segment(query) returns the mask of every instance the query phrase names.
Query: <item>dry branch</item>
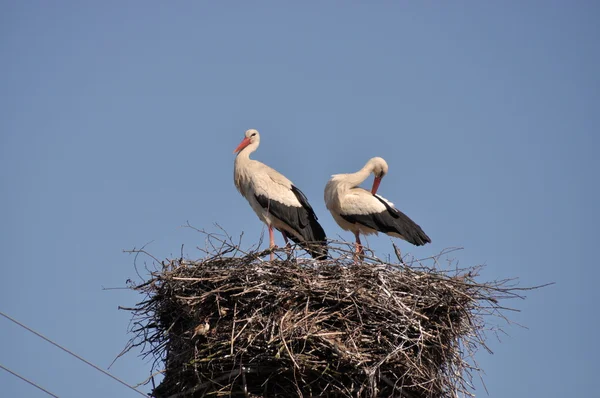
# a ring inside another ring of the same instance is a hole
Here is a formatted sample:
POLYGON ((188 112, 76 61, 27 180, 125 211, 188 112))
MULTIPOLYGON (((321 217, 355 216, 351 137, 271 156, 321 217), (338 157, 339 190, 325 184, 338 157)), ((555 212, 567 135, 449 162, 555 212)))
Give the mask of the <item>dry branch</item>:
MULTIPOLYGON (((164 373, 164 380, 151 392, 154 397, 197 397, 208 396, 273 397, 455 397, 472 394, 471 376, 478 371, 473 359, 474 351, 485 346, 484 331, 489 328, 487 314, 503 317, 507 309, 498 302, 511 298, 521 298, 522 288, 516 288, 510 280, 482 283, 475 282, 479 268, 455 269, 449 273, 430 268, 419 262, 394 264, 370 257, 360 264, 353 263, 351 247, 344 245, 333 246, 330 252, 336 258, 323 261, 300 258, 303 252, 291 249, 275 251, 279 258, 271 262, 261 260, 269 251, 244 251, 228 237, 207 234, 206 257, 194 262, 183 258, 161 261, 146 282, 132 288, 146 295, 146 299, 128 310, 133 312, 133 337, 125 351, 138 346, 144 355, 154 358, 153 371, 164 373)), ((444 253, 431 258, 436 265, 444 253)))

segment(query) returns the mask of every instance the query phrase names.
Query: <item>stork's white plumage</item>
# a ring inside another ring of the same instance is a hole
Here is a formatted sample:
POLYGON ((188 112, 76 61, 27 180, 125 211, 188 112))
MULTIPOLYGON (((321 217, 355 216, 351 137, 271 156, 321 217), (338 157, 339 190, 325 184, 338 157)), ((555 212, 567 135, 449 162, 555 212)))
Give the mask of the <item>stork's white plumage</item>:
POLYGON ((391 236, 398 237, 418 246, 430 243, 430 239, 420 227, 406 215, 395 208, 394 204, 376 194, 383 177, 388 171, 387 162, 382 158, 376 157, 369 160, 362 169, 355 173, 333 175, 326 185, 325 192, 325 204, 335 220, 342 229, 353 232, 356 239, 356 254, 360 255, 363 251, 360 239, 361 233, 366 235, 381 232, 391 236), (375 176, 371 192, 359 187, 359 186, 372 172, 375 176))
POLYGON ((245 132, 245 137, 233 152, 237 154, 234 165, 234 182, 237 189, 247 200, 260 219, 267 224, 269 231, 270 247, 275 247, 273 228, 279 230, 282 234, 286 243, 288 238, 301 245, 315 258, 323 258, 327 256, 326 235, 306 197, 290 180, 275 170, 264 164, 249 157, 258 147, 260 143, 260 135, 257 130, 251 129, 245 132))

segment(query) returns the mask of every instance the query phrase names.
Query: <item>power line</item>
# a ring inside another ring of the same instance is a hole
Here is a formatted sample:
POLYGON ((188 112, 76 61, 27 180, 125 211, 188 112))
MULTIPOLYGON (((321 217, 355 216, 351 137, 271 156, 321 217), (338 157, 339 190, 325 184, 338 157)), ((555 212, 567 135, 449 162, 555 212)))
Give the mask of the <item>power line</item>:
POLYGON ((106 375, 125 386, 143 396, 147 398, 147 395, 113 375, 107 372, 76 354, 32 329, 23 324, 0 311, 0 315, 6 318, 25 329, 43 339, 71 355, 90 366, 106 375))
POLYGON ((35 383, 22 376, 11 370, 5 367, 1 364, 0 363, 0 368, 8 372, 26 382, 42 391, 51 396, 55 398, 59 398, 58 396, 52 393, 35 383))

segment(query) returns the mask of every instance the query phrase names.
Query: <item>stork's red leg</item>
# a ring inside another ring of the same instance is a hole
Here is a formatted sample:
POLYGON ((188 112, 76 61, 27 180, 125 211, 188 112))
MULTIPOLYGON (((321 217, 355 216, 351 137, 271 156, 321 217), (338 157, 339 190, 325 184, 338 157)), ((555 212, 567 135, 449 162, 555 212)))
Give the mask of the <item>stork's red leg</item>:
POLYGON ((359 262, 358 261, 361 255, 364 253, 362 245, 360 239, 359 232, 355 232, 356 243, 355 244, 355 256, 354 254, 355 261, 359 262))
MULTIPOLYGON (((268 228, 269 231, 270 247, 272 250, 275 246, 274 235, 273 229, 271 225, 269 225, 268 228)), ((272 262, 274 258, 274 254, 272 251, 270 255, 270 259, 272 262)))
POLYGON ((358 253, 362 252, 362 247, 360 239, 359 232, 355 232, 356 243, 355 245, 356 253, 358 253))

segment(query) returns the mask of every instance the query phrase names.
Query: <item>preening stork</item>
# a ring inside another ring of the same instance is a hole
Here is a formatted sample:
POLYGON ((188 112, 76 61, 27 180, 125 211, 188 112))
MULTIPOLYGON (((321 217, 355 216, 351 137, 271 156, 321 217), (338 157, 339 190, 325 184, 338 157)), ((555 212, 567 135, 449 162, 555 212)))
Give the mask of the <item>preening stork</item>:
POLYGON ((388 172, 388 166, 385 160, 379 157, 374 157, 368 161, 362 169, 355 173, 333 175, 326 185, 325 192, 325 198, 326 206, 339 226, 343 229, 354 233, 356 240, 356 258, 364 253, 360 239, 361 233, 366 235, 381 232, 391 236, 400 238, 418 246, 430 243, 430 239, 420 227, 406 215, 395 208, 393 203, 376 194, 382 179, 388 172), (371 192, 359 187, 359 186, 372 172, 375 177, 371 192))
MULTIPOLYGON (((257 130, 252 129, 245 131, 245 137, 233 152, 237 154, 234 165, 234 182, 237 189, 247 200, 261 221, 267 224, 271 248, 275 246, 273 228, 281 232, 287 245, 289 239, 300 245, 310 253, 312 257, 317 259, 326 258, 327 254, 326 235, 305 195, 287 178, 275 170, 264 164, 249 157, 258 147, 260 143, 260 135, 257 130)), ((270 259, 273 260, 273 252, 270 259)))

